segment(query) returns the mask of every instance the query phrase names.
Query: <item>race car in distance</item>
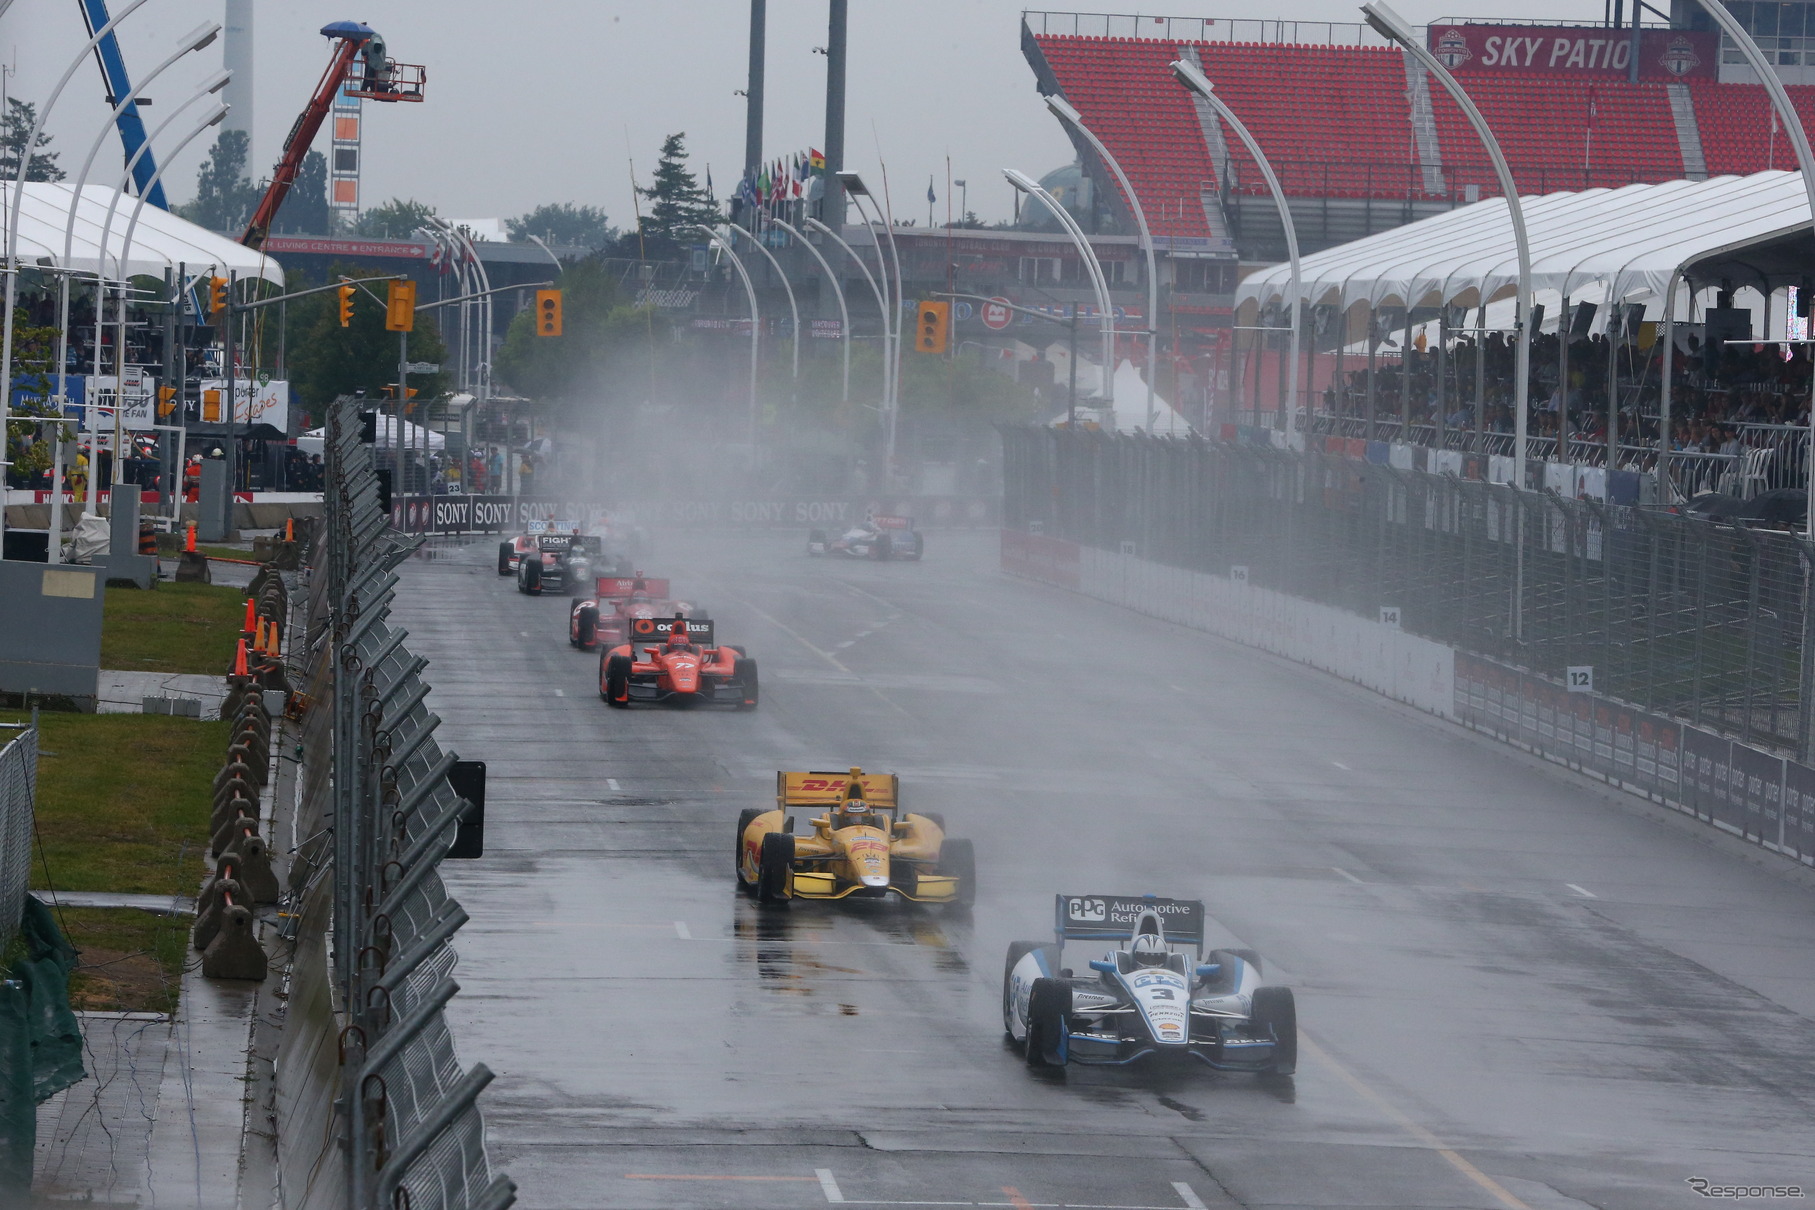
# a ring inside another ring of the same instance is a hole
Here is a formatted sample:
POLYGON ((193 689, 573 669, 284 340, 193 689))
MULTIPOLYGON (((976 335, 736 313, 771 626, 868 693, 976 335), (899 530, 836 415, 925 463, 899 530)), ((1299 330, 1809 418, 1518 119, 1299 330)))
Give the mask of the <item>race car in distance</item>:
POLYGON ((891 774, 864 774, 859 767, 844 772, 777 772, 776 807, 745 809, 738 819, 736 853, 738 886, 765 904, 800 899, 884 898, 893 895, 912 901, 971 906, 976 894, 974 854, 970 840, 947 837, 941 816, 900 812, 898 776, 891 774), (807 808, 809 834, 797 834, 797 808, 807 808), (810 818, 813 808, 824 813, 810 818))
POLYGON ((877 560, 900 559, 918 560, 922 558, 924 546, 922 534, 914 530, 912 517, 870 515, 863 523, 848 530, 836 538, 829 538, 825 530, 811 529, 808 539, 808 553, 815 556, 824 555, 877 560))
POLYGON ((722 704, 745 710, 757 707, 759 690, 757 662, 739 647, 715 645, 711 620, 685 617, 678 613, 670 617, 637 617, 629 620, 630 640, 601 653, 598 688, 603 701, 615 708, 627 708, 633 703, 722 704))
POLYGON ((1140 896, 1057 896, 1055 942, 1012 942, 1007 953, 1002 996, 1004 1027, 1011 1041, 1023 1049, 1030 1068, 1197 1061, 1219 1071, 1288 1075, 1295 1071, 1297 1048, 1295 1000, 1289 987, 1263 985, 1261 959, 1250 950, 1220 949, 1203 956, 1205 913, 1203 902, 1140 896), (1089 976, 1079 976, 1062 963, 1066 941, 1111 943, 1101 958, 1088 961, 1089 976))
POLYGON ((556 594, 569 595, 582 591, 592 583, 592 566, 599 553, 599 539, 593 536, 548 532, 535 537, 536 551, 533 557, 527 551, 518 558, 517 581, 518 591, 530 595, 556 594))
POLYGON ((671 617, 677 613, 690 618, 696 617, 696 610, 690 603, 671 598, 668 579, 643 577, 640 572, 630 576, 597 576, 592 596, 578 596, 570 606, 568 642, 584 650, 599 646, 610 648, 629 642, 631 619, 671 617))
POLYGON ((523 555, 537 549, 536 543, 537 535, 526 533, 499 543, 498 549, 497 570, 499 576, 509 576, 517 573, 523 555))
POLYGON ((497 558, 497 572, 502 577, 520 573, 523 554, 538 549, 538 539, 549 536, 568 535, 582 539, 578 553, 583 554, 586 565, 581 574, 568 576, 577 586, 584 586, 592 575, 628 574, 632 566, 630 556, 622 552, 620 542, 613 536, 615 530, 606 533, 580 534, 580 525, 565 522, 531 523, 543 527, 499 543, 497 558))

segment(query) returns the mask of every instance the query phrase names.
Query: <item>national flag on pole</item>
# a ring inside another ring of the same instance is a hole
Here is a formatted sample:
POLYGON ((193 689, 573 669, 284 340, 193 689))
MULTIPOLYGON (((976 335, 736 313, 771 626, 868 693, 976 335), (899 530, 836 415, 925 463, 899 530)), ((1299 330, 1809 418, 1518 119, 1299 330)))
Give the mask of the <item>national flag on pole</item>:
POLYGON ((929 174, 929 181, 927 189, 926 200, 930 205, 936 202, 936 197, 933 182, 933 177, 929 174))
POLYGON ((823 173, 826 168, 825 158, 819 150, 810 148, 808 153, 809 167, 814 173, 823 173))

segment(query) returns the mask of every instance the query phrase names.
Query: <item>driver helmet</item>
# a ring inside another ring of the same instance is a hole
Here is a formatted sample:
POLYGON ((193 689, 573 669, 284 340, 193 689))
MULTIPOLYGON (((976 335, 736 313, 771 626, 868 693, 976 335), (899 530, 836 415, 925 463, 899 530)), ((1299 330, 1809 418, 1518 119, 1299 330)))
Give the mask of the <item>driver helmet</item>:
POLYGON ((1142 934, 1134 939, 1131 951, 1135 965, 1143 967, 1160 967, 1166 964, 1169 952, 1162 938, 1153 934, 1142 934))
POLYGON ((677 614, 673 620, 668 636, 668 647, 673 648, 684 648, 690 645, 688 628, 683 617, 677 614))

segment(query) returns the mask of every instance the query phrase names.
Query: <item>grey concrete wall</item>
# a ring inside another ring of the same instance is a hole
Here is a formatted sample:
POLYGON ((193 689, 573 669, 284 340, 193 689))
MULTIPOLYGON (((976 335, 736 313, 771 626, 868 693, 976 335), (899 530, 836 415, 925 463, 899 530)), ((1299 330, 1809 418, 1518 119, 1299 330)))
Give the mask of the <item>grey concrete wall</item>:
POLYGON ((104 598, 104 569, 50 565, 36 562, 0 560, 0 692, 67 695, 91 703, 96 696, 104 598))

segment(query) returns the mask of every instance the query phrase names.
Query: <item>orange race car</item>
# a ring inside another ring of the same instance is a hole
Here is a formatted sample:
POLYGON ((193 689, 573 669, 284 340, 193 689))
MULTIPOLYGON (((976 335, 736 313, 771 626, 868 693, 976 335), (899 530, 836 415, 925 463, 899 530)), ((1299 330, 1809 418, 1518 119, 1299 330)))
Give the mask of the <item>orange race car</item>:
POLYGON ((759 698, 757 662, 738 647, 715 645, 711 620, 687 618, 678 612, 670 617, 641 617, 629 619, 630 641, 601 653, 599 687, 601 699, 614 708, 628 708, 633 702, 681 704, 725 704, 741 710, 755 708, 759 698))

